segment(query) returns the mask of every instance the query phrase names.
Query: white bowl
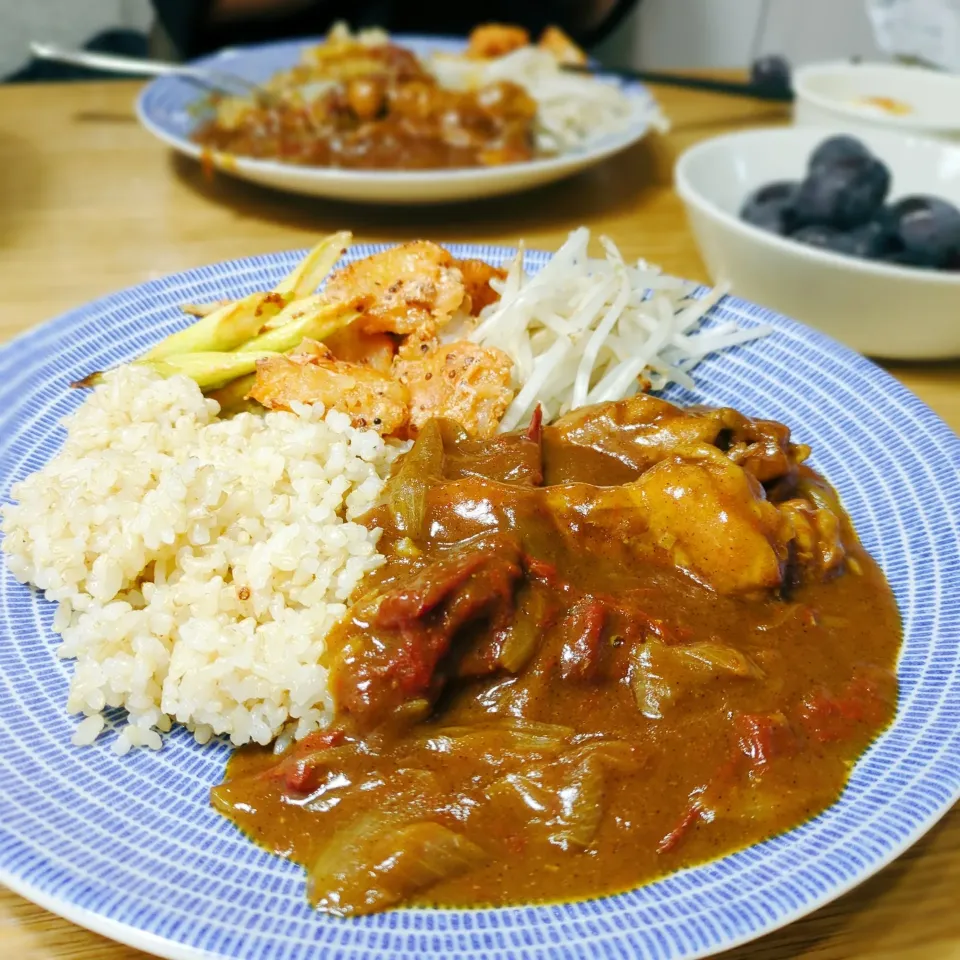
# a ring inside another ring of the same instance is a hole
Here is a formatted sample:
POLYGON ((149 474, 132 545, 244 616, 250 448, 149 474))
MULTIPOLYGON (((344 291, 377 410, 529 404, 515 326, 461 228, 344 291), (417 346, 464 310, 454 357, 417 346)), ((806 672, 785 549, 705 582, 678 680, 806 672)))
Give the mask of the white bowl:
MULTIPOLYGON (((771 180, 801 180, 810 154, 826 135, 817 127, 745 131, 708 140, 684 152, 676 166, 676 187, 685 204, 689 220, 712 280, 731 284, 732 292, 817 327, 865 354, 884 358, 927 359, 960 356, 960 273, 929 271, 863 260, 819 250, 767 232, 741 221, 738 214, 745 197, 771 180)), ((872 130, 859 134, 864 144, 888 165, 893 174, 892 198, 919 193, 939 196, 960 206, 960 147, 923 137, 872 130)))
POLYGON ((854 132, 883 128, 960 141, 960 77, 921 67, 891 64, 835 62, 809 65, 798 69, 792 78, 795 96, 794 119, 796 124, 822 126, 854 132), (861 102, 868 97, 890 98, 911 107, 910 114, 895 114, 861 102))

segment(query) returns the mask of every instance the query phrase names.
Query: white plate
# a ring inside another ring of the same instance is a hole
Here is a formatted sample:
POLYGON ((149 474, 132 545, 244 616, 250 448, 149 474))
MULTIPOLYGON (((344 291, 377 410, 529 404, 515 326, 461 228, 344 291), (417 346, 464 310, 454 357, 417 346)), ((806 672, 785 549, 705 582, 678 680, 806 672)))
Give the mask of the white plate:
MULTIPOLYGON (((367 203, 424 204, 473 199, 516 192, 556 181, 596 164, 642 139, 648 131, 652 95, 640 83, 619 83, 620 88, 636 101, 635 120, 620 132, 596 139, 589 146, 554 157, 492 167, 410 171, 354 170, 296 165, 276 161, 231 157, 215 162, 218 170, 258 184, 300 194, 367 203)), ((191 108, 204 96, 198 87, 182 79, 163 76, 145 87, 137 101, 137 116, 149 132, 187 156, 200 159, 203 149, 189 138, 197 122, 191 108)), ((302 49, 322 41, 314 39, 229 49, 196 61, 195 65, 215 67, 259 83, 299 62, 302 49)), ((461 52, 466 44, 462 40, 397 35, 393 41, 422 57, 435 52, 461 52)))

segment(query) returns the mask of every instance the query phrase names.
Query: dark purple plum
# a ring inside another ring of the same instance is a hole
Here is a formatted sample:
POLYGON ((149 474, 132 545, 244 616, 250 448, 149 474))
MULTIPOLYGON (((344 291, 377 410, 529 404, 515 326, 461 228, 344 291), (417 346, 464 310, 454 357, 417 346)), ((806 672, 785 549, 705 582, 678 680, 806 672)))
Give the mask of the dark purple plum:
POLYGON ((792 234, 791 238, 807 245, 862 259, 883 259, 891 250, 890 236, 883 223, 872 222, 849 231, 842 231, 826 225, 811 225, 800 228, 792 234))
POLYGON ((849 239, 851 255, 866 259, 881 259, 896 249, 897 245, 887 223, 881 219, 876 219, 850 231, 846 235, 849 239))
POLYGON ((858 139, 848 135, 837 135, 824 140, 814 151, 811 155, 808 164, 808 170, 812 173, 817 170, 841 162, 872 157, 869 151, 858 139))
POLYGON ((799 185, 795 182, 783 181, 769 184, 752 193, 744 203, 741 209, 741 218, 747 222, 762 229, 782 235, 789 233, 795 225, 793 207, 799 185))
POLYGON ((759 188, 746 199, 740 211, 741 218, 754 226, 816 248, 858 258, 927 269, 960 271, 960 207, 941 198, 922 195, 909 196, 885 205, 891 185, 891 172, 862 142, 853 136, 837 135, 824 139, 809 157, 807 174, 803 182, 777 181, 759 188))
POLYGON ((853 157, 815 168, 801 184, 794 205, 798 223, 802 225, 825 225, 845 230, 867 223, 880 211, 890 187, 890 172, 880 160, 869 157, 853 157))
POLYGON ((955 262, 960 255, 960 210, 947 201, 929 196, 911 196, 902 199, 885 211, 886 218, 905 254, 916 264, 939 268, 955 262))

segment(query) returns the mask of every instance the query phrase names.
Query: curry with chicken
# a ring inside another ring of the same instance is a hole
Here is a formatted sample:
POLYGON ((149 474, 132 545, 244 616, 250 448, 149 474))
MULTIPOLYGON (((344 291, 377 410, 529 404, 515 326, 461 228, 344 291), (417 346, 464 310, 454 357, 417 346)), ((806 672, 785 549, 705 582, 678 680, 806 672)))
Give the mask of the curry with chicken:
POLYGON ((289 163, 359 169, 429 169, 489 166, 530 160, 537 154, 534 127, 538 104, 519 84, 504 80, 465 90, 446 89, 412 52, 387 41, 373 46, 346 39, 332 40, 310 51, 309 60, 275 79, 271 96, 258 102, 243 100, 219 101, 215 117, 200 125, 192 139, 212 150, 249 157, 277 159, 289 163))
POLYGON ((894 716, 900 626, 894 598, 879 568, 862 548, 830 485, 805 463, 809 453, 777 422, 751 419, 731 409, 681 408, 645 394, 621 402, 578 409, 546 427, 537 414, 527 430, 477 440, 451 420, 429 419, 365 522, 380 529, 385 565, 368 577, 327 646, 336 720, 279 755, 262 748, 241 748, 212 794, 213 805, 264 848, 305 865, 311 902, 334 915, 358 915, 401 905, 486 906, 562 900, 614 893, 749 845, 800 824, 838 799, 854 761, 894 716))

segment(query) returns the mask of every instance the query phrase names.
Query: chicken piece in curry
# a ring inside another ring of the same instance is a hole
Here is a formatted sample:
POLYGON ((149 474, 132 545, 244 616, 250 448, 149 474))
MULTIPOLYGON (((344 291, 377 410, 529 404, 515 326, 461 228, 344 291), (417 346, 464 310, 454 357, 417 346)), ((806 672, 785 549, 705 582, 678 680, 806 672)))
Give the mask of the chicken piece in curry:
POLYGON ((548 427, 535 419, 526 430, 478 440, 450 419, 428 419, 365 522, 384 531, 379 546, 387 562, 365 580, 345 618, 328 639, 327 663, 335 700, 334 722, 278 755, 261 748, 241 748, 212 794, 213 805, 265 848, 305 865, 311 902, 334 915, 358 915, 404 905, 472 907, 566 900, 619 892, 790 829, 835 802, 853 763, 895 714, 900 626, 894 598, 878 566, 862 548, 830 485, 806 463, 809 449, 792 441, 787 427, 724 409, 683 409, 644 394, 628 400, 576 410, 548 427))

